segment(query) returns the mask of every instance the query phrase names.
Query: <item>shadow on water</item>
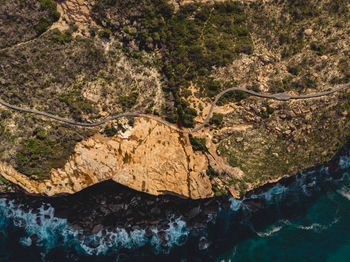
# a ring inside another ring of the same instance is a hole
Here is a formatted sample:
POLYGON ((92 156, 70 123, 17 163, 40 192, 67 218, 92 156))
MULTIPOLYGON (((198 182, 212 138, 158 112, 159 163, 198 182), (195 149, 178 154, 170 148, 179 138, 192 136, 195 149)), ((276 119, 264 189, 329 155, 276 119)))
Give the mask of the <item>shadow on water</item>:
MULTIPOLYGON (((116 261, 213 261, 220 255, 231 250, 236 246, 245 241, 253 238, 270 234, 264 231, 268 227, 281 221, 297 220, 304 217, 317 201, 329 193, 338 191, 348 179, 350 168, 349 150, 345 147, 327 167, 320 167, 316 170, 281 180, 278 184, 267 185, 251 193, 242 200, 230 199, 231 204, 229 209, 220 209, 210 222, 204 227, 200 227, 201 223, 191 222, 187 223, 191 230, 175 230, 166 226, 168 234, 178 235, 168 239, 172 247, 166 246, 162 243, 155 245, 155 241, 160 241, 153 237, 146 239, 144 244, 121 247, 111 246, 106 248, 106 252, 88 254, 77 243, 82 235, 76 234, 71 239, 64 235, 51 235, 56 238, 55 244, 48 248, 39 244, 31 244, 27 246, 19 243, 19 239, 29 235, 25 229, 28 225, 21 227, 18 222, 14 224, 11 220, 4 217, 1 225, 0 236, 1 249, 0 254, 0 261, 38 261, 38 257, 42 257, 42 261, 48 262, 79 261, 101 261, 105 262, 116 261)), ((97 209, 89 209, 86 203, 88 196, 93 197, 98 192, 93 189, 84 194, 76 195, 75 203, 84 203, 89 212, 96 212, 99 205, 95 203, 97 209)), ((177 208, 187 214, 195 209, 199 202, 192 204, 186 200, 178 200, 174 197, 173 201, 178 201, 177 208)), ((59 209, 63 201, 67 207, 71 198, 62 198, 51 201, 52 206, 59 209)), ((59 218, 65 215, 74 217, 70 212, 77 212, 73 204, 73 210, 58 210, 59 218)), ((166 200, 158 207, 165 210, 170 201, 166 200)), ((113 186, 103 188, 109 194, 114 190, 113 186)), ((203 202, 201 208, 211 204, 203 202)), ((116 226, 109 220, 109 227, 116 226)), ((169 215, 169 210, 163 214, 169 215)), ((129 203, 132 199, 126 198, 129 203)))

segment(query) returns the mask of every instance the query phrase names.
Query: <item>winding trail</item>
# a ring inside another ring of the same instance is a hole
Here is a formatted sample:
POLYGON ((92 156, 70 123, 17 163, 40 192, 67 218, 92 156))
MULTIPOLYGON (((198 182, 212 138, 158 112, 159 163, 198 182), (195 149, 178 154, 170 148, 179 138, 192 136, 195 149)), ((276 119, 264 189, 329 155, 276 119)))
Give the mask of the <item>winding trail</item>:
POLYGON ((162 119, 149 115, 137 113, 122 113, 105 119, 100 121, 91 123, 85 122, 79 122, 67 119, 48 113, 32 109, 25 108, 13 105, 6 102, 0 99, 0 104, 8 108, 20 111, 34 114, 39 115, 46 117, 65 123, 78 126, 87 127, 94 127, 102 125, 108 122, 119 118, 126 117, 141 117, 151 119, 163 124, 179 132, 184 133, 193 133, 198 131, 204 127, 208 123, 210 119, 217 102, 222 96, 229 92, 236 91, 241 91, 258 97, 278 100, 280 101, 284 101, 302 99, 307 99, 320 97, 332 94, 347 88, 350 87, 350 82, 331 90, 314 94, 295 96, 287 93, 267 94, 258 93, 254 91, 242 88, 235 87, 229 88, 219 93, 216 97, 214 101, 211 106, 207 116, 203 123, 196 127, 192 129, 187 129, 183 130, 178 128, 172 124, 162 119))

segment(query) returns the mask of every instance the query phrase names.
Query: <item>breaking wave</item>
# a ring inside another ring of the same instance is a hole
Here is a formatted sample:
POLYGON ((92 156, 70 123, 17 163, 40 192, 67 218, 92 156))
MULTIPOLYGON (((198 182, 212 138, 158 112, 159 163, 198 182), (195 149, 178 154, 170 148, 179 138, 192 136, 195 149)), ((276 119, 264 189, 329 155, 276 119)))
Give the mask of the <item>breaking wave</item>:
POLYGON ((95 234, 91 235, 84 235, 82 231, 75 229, 68 225, 66 219, 58 218, 54 216, 54 208, 47 204, 43 204, 37 211, 30 210, 26 211, 23 205, 16 205, 13 200, 0 199, 0 224, 1 228, 6 228, 7 224, 11 223, 18 228, 22 228, 26 234, 19 239, 20 244, 27 247, 33 246, 42 247, 45 253, 49 252, 53 248, 70 246, 74 246, 77 251, 83 254, 92 255, 107 255, 112 251, 116 254, 120 248, 133 249, 141 247, 149 243, 155 254, 167 254, 175 246, 181 246, 186 242, 189 232, 186 227, 186 223, 179 218, 170 220, 168 229, 164 230, 152 229, 153 234, 151 238, 147 237, 144 229, 136 229, 129 232, 122 228, 116 228, 114 231, 102 230, 95 234))
POLYGON ((261 237, 268 237, 275 233, 279 231, 284 227, 281 226, 272 226, 272 228, 265 232, 257 232, 257 235, 261 237))
POLYGON ((336 191, 345 198, 349 200, 350 200, 350 189, 348 187, 344 186, 340 189, 336 191))
POLYGON ((317 197, 333 192, 332 198, 336 199, 335 194, 344 201, 350 200, 350 184, 344 184, 342 179, 348 179, 346 175, 350 167, 350 157, 343 157, 338 161, 343 174, 341 179, 333 178, 328 169, 324 167, 314 171, 299 175, 293 181, 277 183, 264 192, 259 191, 240 200, 230 197, 229 210, 220 209, 218 214, 209 216, 207 228, 200 230, 188 227, 185 221, 178 218, 170 217, 167 229, 160 229, 154 226, 149 230, 116 228, 112 230, 104 229, 93 235, 85 235, 83 231, 72 227, 68 224, 66 219, 55 217, 55 211, 53 207, 45 203, 38 209, 29 209, 23 205, 19 205, 14 201, 0 199, 0 237, 9 234, 8 228, 12 225, 23 230, 16 240, 18 245, 32 250, 36 248, 40 250, 42 261, 47 261, 46 256, 54 249, 60 248, 64 250, 73 248, 77 254, 85 256, 109 256, 118 257, 118 254, 126 249, 132 256, 135 250, 149 250, 155 257, 159 256, 163 258, 168 254, 173 254, 180 250, 190 250, 197 259, 193 261, 204 261, 209 258, 208 254, 215 254, 216 241, 221 240, 220 245, 231 245, 234 249, 229 256, 239 257, 240 253, 237 247, 242 240, 242 236, 263 241, 272 241, 279 236, 295 230, 304 234, 316 234, 326 232, 343 220, 336 214, 336 218, 319 219, 300 219, 293 216, 301 210, 299 216, 311 207, 317 197))
POLYGON ((343 169, 349 169, 350 167, 350 156, 342 156, 341 158, 340 156, 339 165, 342 170, 343 169))

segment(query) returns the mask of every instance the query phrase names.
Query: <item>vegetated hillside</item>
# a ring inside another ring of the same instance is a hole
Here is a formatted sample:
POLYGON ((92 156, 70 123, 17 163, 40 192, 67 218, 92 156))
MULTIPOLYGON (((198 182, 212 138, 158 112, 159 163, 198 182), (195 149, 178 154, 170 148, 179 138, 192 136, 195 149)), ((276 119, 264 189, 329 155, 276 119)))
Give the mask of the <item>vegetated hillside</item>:
MULTIPOLYGON (((176 6, 176 10, 165 1, 135 2, 97 1, 94 10, 98 22, 122 41, 124 48, 133 55, 141 54, 140 50, 148 51, 158 48, 162 56, 160 70, 165 76, 163 87, 173 105, 163 109, 168 121, 175 122, 180 120, 181 124, 187 127, 191 127, 206 114, 209 105, 215 95, 229 86, 235 85, 261 92, 277 93, 282 92, 290 92, 297 94, 316 93, 350 81, 350 73, 348 56, 350 51, 348 41, 350 33, 349 20, 349 1, 283 1, 222 2, 211 4, 196 3, 176 6), (127 11, 123 11, 128 5, 133 6, 127 11)), ((214 185, 220 195, 223 191, 219 188, 231 187, 242 192, 286 174, 294 174, 318 163, 328 161, 348 138, 349 134, 349 95, 343 92, 326 98, 285 103, 253 98, 239 92, 233 92, 225 96, 218 104, 223 105, 232 102, 236 102, 235 110, 218 110, 211 121, 211 132, 217 147, 217 153, 233 166, 241 168, 246 174, 242 177, 232 177, 210 172, 214 185)), ((203 133, 198 137, 212 139, 203 133)))
POLYGON ((120 39, 125 49, 134 56, 139 56, 142 50, 150 51, 156 48, 161 52, 161 63, 160 70, 165 76, 163 87, 168 94, 168 100, 174 104, 163 108, 167 120, 176 123, 179 117, 184 127, 193 127, 195 123, 194 118, 197 114, 187 99, 192 94, 188 88, 191 81, 199 85, 202 96, 212 97, 219 93, 220 84, 213 81, 210 75, 212 68, 228 65, 242 53, 253 54, 253 47, 249 32, 246 26, 247 22, 244 5, 238 2, 225 2, 209 5, 197 3, 180 6, 176 13, 173 5, 169 4, 166 0, 159 0, 155 1, 97 1, 93 9, 97 21, 107 28, 103 31, 114 35, 120 39))
MULTIPOLYGON (((231 66, 219 69, 214 73, 219 81, 236 80, 238 85, 269 93, 290 92, 296 94, 317 93, 350 81, 350 70, 345 68, 349 62, 348 57, 350 50, 346 43, 350 33, 348 2, 334 1, 311 1, 272 1, 265 4, 257 2, 251 3, 247 11, 249 19, 248 25, 254 44, 255 56, 243 57, 231 66)), ((320 99, 284 103, 254 99, 247 99, 239 109, 223 118, 233 123, 251 124, 253 128, 249 131, 221 134, 217 137, 220 142, 218 149, 221 154, 226 156, 231 165, 238 166, 247 174, 240 186, 242 191, 258 185, 263 181, 276 178, 284 174, 294 174, 314 165, 328 161, 349 138, 349 93, 340 93, 333 96, 320 99)))
POLYGON ((57 10, 57 4, 52 0, 24 0, 26 1, 18 0, 1 0, 0 3, 0 48, 8 47, 17 43, 30 40, 46 31, 52 23, 58 20, 60 16, 59 12, 57 10))
MULTIPOLYGON (((78 121, 96 121, 112 114, 125 111, 133 111, 144 112, 148 109, 158 111, 163 100, 160 88, 157 71, 144 65, 146 63, 153 64, 153 57, 144 57, 144 63, 134 59, 126 57, 117 41, 107 41, 97 36, 93 38, 76 37, 72 36, 76 29, 73 25, 68 31, 60 32, 57 28, 46 32, 30 41, 0 50, 1 67, 0 78, 0 94, 2 99, 10 103, 29 108, 33 108, 78 121)), ((1 160, 8 161, 20 171, 36 179, 46 178, 50 169, 56 167, 62 167, 72 153, 76 143, 98 131, 111 135, 115 134, 115 127, 107 126, 105 130, 93 129, 82 129, 42 119, 32 115, 13 111, 3 108, 1 113, 0 132, 1 145, 0 156, 1 160)), ((22 14, 18 12, 13 20, 22 20, 22 14)), ((40 17, 42 13, 33 13, 33 20, 35 14, 40 17)), ((30 1, 24 3, 29 5, 30 1)))
MULTIPOLYGON (((2 66, 0 73, 0 94, 3 99, 15 104, 38 109, 76 120, 96 120, 113 113, 127 111, 153 113, 185 127, 192 127, 203 120, 216 94, 233 85, 268 93, 291 92, 297 94, 315 93, 350 81, 348 40, 350 35, 349 14, 349 1, 315 0, 305 1, 297 0, 233 2, 174 4, 165 0, 129 0, 125 1, 107 0, 89 1, 90 14, 99 28, 91 26, 88 35, 71 21, 67 21, 71 29, 64 32, 54 29, 39 36, 45 28, 58 17, 52 2, 26 0, 5 2, 9 9, 20 5, 37 11, 13 14, 11 21, 19 21, 18 32, 30 28, 24 33, 6 40, 1 46, 14 46, 0 51, 2 66), (15 45, 34 37, 32 42, 15 45), (42 17, 52 21, 44 24, 42 17)), ((344 144, 349 134, 349 118, 350 102, 349 93, 343 92, 326 98, 292 102, 276 102, 248 96, 238 91, 223 96, 208 128, 190 138, 194 148, 224 159, 232 166, 244 170, 244 176, 235 176, 217 172, 210 167, 207 172, 218 195, 225 193, 225 188, 243 192, 285 174, 292 174, 330 159, 339 147, 344 144)), ((1 159, 11 162, 19 171, 35 178, 44 178, 50 168, 62 166, 70 155, 76 142, 98 131, 110 136, 116 135, 117 126, 112 125, 100 130, 77 129, 21 113, 3 110, 1 124, 1 159)), ((0 32, 14 30, 10 23, 3 23, 0 32)))

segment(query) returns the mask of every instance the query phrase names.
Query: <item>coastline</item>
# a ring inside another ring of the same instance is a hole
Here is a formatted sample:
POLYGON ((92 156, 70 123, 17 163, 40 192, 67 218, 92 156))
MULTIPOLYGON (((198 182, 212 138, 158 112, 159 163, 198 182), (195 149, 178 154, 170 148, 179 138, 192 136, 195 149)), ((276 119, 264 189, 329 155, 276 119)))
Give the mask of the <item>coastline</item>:
MULTIPOLYGON (((0 211, 6 223, 14 223, 15 228, 22 231, 19 245, 32 251, 40 248, 46 257, 51 257, 57 251, 58 239, 64 240, 58 247, 65 250, 76 249, 77 256, 93 260, 98 257, 110 262, 112 258, 123 256, 120 261, 127 261, 131 258, 137 258, 141 261, 163 261, 168 258, 172 261, 179 261, 183 256, 188 257, 188 253, 183 251, 190 249, 193 261, 212 261, 218 256, 249 239, 269 239, 278 234, 279 230, 291 228, 314 231, 307 221, 301 222, 292 222, 299 217, 303 216, 318 200, 322 199, 330 194, 346 201, 350 162, 349 151, 344 148, 344 154, 339 154, 339 171, 330 172, 326 166, 294 177, 296 181, 285 181, 284 185, 278 183, 271 187, 265 188, 263 192, 258 192, 241 200, 230 198, 225 207, 222 205, 214 216, 203 225, 186 222, 184 218, 172 216, 159 225, 153 224, 148 230, 136 227, 106 227, 92 234, 72 225, 63 215, 67 215, 67 208, 75 209, 74 205, 80 202, 61 199, 65 206, 63 210, 38 200, 38 198, 24 195, 24 201, 16 204, 14 200, 0 200, 0 211)), ((79 199, 85 203, 81 210, 75 211, 76 216, 90 206, 98 207, 97 203, 89 202, 85 196, 79 199)), ((62 250, 59 256, 62 262, 69 251, 62 250)), ((329 225, 325 224, 321 227, 328 228, 338 221, 336 216, 329 225)), ((104 212, 101 206, 90 213, 104 212)), ((90 188, 90 199, 96 199, 96 195, 92 194, 90 188)), ((168 206, 172 203, 164 201, 168 206)), ((189 199, 189 203, 196 202, 189 199)))
MULTIPOLYGON (((5 198, 23 204, 28 211, 31 208, 40 208, 44 203, 48 204, 55 209, 55 216, 66 219, 68 224, 74 228, 81 230, 87 235, 91 234, 95 234, 104 229, 111 229, 119 227, 130 229, 143 229, 149 231, 154 228, 163 229, 169 229, 169 221, 173 222, 177 219, 184 221, 189 228, 204 228, 210 220, 218 214, 220 210, 228 210, 234 201, 239 201, 248 205, 255 209, 261 206, 260 201, 255 201, 253 196, 264 194, 276 186, 289 187, 293 186, 304 174, 316 172, 317 170, 324 169, 335 179, 339 178, 340 173, 338 172, 341 168, 339 164, 341 158, 350 155, 349 142, 342 147, 332 159, 326 163, 317 165, 308 169, 301 173, 289 176, 284 176, 277 180, 269 182, 257 188, 250 191, 242 198, 238 199, 228 195, 226 196, 201 199, 195 200, 170 194, 156 196, 137 191, 112 181, 112 180, 101 182, 74 194, 61 194, 50 197, 27 193, 23 189, 15 193, 1 193, 0 198, 5 198), (104 225, 103 217, 118 217, 118 219, 112 223, 109 221, 104 225), (91 208, 91 213, 97 214, 99 220, 94 217, 89 217, 89 208, 91 208)), ((306 180, 306 183, 311 182, 306 180)))

